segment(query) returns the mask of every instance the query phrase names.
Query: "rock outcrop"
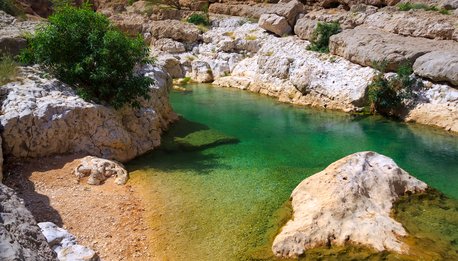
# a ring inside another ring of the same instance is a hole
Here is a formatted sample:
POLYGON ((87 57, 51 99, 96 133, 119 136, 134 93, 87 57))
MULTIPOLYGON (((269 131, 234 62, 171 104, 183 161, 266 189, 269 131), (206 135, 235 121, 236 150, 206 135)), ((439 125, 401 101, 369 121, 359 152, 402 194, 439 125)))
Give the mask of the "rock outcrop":
POLYGON ((424 80, 423 83, 424 87, 420 90, 418 92, 417 96, 419 97, 414 103, 413 107, 409 109, 406 115, 398 115, 405 121, 410 122, 414 122, 442 128, 448 131, 458 132, 458 90, 445 84, 434 84, 424 80))
POLYGON ((3 127, 3 155, 19 157, 41 157, 56 154, 81 152, 100 157, 122 161, 127 161, 160 145, 160 134, 176 116, 173 112, 168 100, 168 92, 171 87, 171 79, 162 69, 148 65, 139 72, 154 79, 155 83, 150 89, 151 100, 140 100, 140 108, 136 109, 127 106, 119 110, 85 101, 78 96, 72 88, 55 79, 44 78, 41 71, 35 67, 25 67, 21 69, 22 80, 2 86, 1 91, 2 96, 1 105, 2 113, 0 120, 3 127))
POLYGON ((413 177, 397 166, 392 159, 374 152, 361 152, 353 154, 335 162, 322 171, 302 181, 294 190, 291 195, 294 214, 292 220, 288 221, 274 241, 272 249, 275 255, 282 257, 296 257, 305 253, 307 249, 325 245, 361 244, 381 251, 386 250, 398 252, 408 252, 408 247, 400 241, 400 237, 406 236, 407 232, 402 225, 390 217, 390 213, 393 203, 401 196, 407 193, 413 193, 425 191, 427 185, 413 177))
POLYGON ((443 50, 439 51, 434 51, 424 55, 417 59, 413 65, 414 72, 418 75, 436 82, 447 82, 452 85, 458 86, 458 50, 443 50))
POLYGON ((458 44, 454 41, 437 41, 429 39, 413 37, 407 37, 364 26, 359 26, 353 29, 346 30, 330 38, 330 52, 336 55, 343 57, 352 62, 367 66, 373 66, 374 61, 379 62, 386 61, 386 70, 396 70, 399 65, 403 63, 414 63, 416 59, 425 54, 434 51, 443 50, 458 51, 458 44))
POLYGON ((96 252, 91 249, 81 245, 78 245, 77 242, 76 237, 64 229, 60 228, 52 222, 42 222, 38 224, 49 245, 57 255, 59 261, 98 261, 99 258, 96 252))
POLYGON ((151 26, 144 33, 150 33, 152 38, 158 39, 165 38, 169 38, 178 41, 182 42, 191 43, 198 41, 200 37, 200 31, 195 25, 187 23, 183 23, 179 21, 175 20, 165 20, 161 21, 157 21, 151 24, 151 26))
POLYGON ((24 35, 33 32, 38 24, 38 22, 30 21, 20 21, 14 17, 0 10, 0 57, 4 55, 9 55, 14 56, 19 54, 20 50, 27 46, 27 42, 24 35))
POLYGON ((25 207, 24 204, 12 189, 0 184, 0 260, 10 261, 17 260, 56 260, 56 256, 51 249, 32 215, 25 207))
POLYGON ((117 162, 112 161, 98 158, 90 156, 87 156, 80 160, 79 165, 74 169, 73 174, 77 176, 80 180, 81 178, 88 177, 87 183, 91 185, 99 185, 109 178, 111 177, 115 177, 114 182, 118 185, 124 185, 127 181, 129 176, 123 165, 117 162))

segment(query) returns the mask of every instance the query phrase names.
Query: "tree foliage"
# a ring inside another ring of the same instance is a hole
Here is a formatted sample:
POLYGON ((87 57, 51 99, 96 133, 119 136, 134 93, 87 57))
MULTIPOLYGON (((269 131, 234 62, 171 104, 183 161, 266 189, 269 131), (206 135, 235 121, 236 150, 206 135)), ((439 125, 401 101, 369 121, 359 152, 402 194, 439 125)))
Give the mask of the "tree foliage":
POLYGON ((134 73, 134 66, 152 62, 148 58, 149 50, 140 36, 132 40, 112 26, 106 17, 98 13, 93 12, 87 4, 79 8, 67 5, 57 9, 56 13, 49 17, 49 23, 41 27, 29 40, 29 47, 20 56, 23 63, 38 63, 43 65, 59 79, 75 87, 79 95, 84 99, 107 104, 119 108, 125 104, 138 105, 137 98, 141 97, 148 98, 149 86, 153 83, 152 79, 134 73))
POLYGON ((317 26, 314 31, 312 35, 311 43, 308 48, 308 50, 320 52, 324 53, 328 53, 329 51, 329 40, 331 36, 340 32, 341 30, 339 23, 334 22, 330 23, 324 23, 318 22, 317 26))
POLYGON ((378 113, 389 116, 393 116, 396 112, 403 108, 407 105, 408 101, 412 100, 415 96, 414 90, 422 85, 421 81, 418 80, 412 76, 413 71, 410 63, 404 63, 399 66, 395 76, 386 78, 385 73, 386 62, 382 62, 380 63, 374 63, 374 67, 380 71, 374 78, 372 82, 368 87, 368 97, 372 113, 378 113))

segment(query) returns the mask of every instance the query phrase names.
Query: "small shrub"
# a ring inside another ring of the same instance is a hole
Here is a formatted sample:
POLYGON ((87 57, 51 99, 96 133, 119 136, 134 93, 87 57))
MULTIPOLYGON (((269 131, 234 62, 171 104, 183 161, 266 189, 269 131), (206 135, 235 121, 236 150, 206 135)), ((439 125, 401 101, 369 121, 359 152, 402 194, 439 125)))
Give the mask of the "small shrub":
POLYGON ((182 85, 186 85, 187 84, 191 81, 191 77, 184 77, 181 82, 182 85))
POLYGON ((450 10, 445 9, 441 9, 440 8, 439 13, 446 15, 450 15, 450 13, 451 15, 450 10))
POLYGON ((204 15, 197 13, 193 13, 187 20, 187 22, 190 23, 197 25, 202 25, 206 26, 210 25, 210 23, 207 17, 204 15))
POLYGON ((14 59, 10 56, 4 56, 0 58, 0 86, 4 85, 15 80, 16 80, 18 72, 18 65, 14 59))
POLYGON ((223 33, 223 36, 227 36, 234 40, 236 37, 234 32, 230 31, 231 32, 227 32, 223 33))
POLYGON ((397 4, 398 9, 401 11, 417 10, 434 11, 439 12, 439 13, 448 15, 450 14, 449 10, 448 10, 441 8, 440 9, 435 6, 431 5, 428 5, 420 3, 412 3, 406 2, 408 3, 401 3, 397 4))
POLYGON ((374 78, 372 82, 368 87, 368 97, 370 104, 371 113, 375 113, 377 112, 383 115, 392 116, 397 111, 408 105, 408 102, 414 99, 415 95, 413 91, 417 87, 421 87, 422 82, 410 76, 414 72, 410 63, 401 64, 398 68, 396 76, 387 79, 385 76, 385 72, 386 62, 374 63, 374 67, 380 71, 374 78))
POLYGON ((308 47, 307 49, 313 51, 315 51, 323 53, 328 53, 329 51, 329 40, 331 36, 340 32, 341 31, 339 23, 322 23, 318 22, 317 26, 312 35, 311 43, 308 47))
POLYGON ((245 40, 249 41, 253 41, 257 39, 257 36, 249 34, 248 33, 245 37, 245 40))
POLYGON ((39 28, 34 36, 29 39, 29 47, 21 53, 20 59, 25 63, 38 63, 42 65, 55 75, 59 79, 75 87, 79 95, 85 99, 108 104, 118 109, 125 104, 138 106, 137 97, 148 98, 149 86, 153 83, 152 79, 134 73, 134 66, 152 62, 148 57, 149 51, 141 37, 131 39, 111 25, 108 18, 91 10, 89 5, 83 5, 82 9, 70 6, 65 6, 49 17, 49 23, 39 28))

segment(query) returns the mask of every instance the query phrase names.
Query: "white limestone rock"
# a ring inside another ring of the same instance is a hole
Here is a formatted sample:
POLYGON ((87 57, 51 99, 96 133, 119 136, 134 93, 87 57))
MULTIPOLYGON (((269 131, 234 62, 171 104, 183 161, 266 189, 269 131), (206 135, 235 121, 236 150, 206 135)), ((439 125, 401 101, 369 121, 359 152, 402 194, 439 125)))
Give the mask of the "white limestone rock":
POLYGON ((73 174, 77 176, 80 179, 85 177, 89 177, 87 183, 91 185, 99 185, 107 179, 111 177, 115 177, 115 183, 118 185, 124 185, 127 181, 129 176, 123 165, 117 162, 99 158, 90 156, 87 156, 80 160, 80 163, 74 168, 73 174))
POLYGON ((213 74, 210 65, 206 62, 200 60, 196 60, 191 63, 192 67, 192 77, 191 75, 192 80, 201 83, 207 83, 213 81, 213 74))
POLYGON ((76 237, 63 228, 59 228, 58 226, 51 222, 42 222, 38 224, 49 245, 57 255, 57 259, 60 261, 98 261, 100 260, 96 252, 89 248, 78 244, 77 243, 76 237))
POLYGON ((272 250, 277 257, 296 257, 303 254, 308 249, 323 245, 344 245, 349 243, 360 244, 371 247, 379 251, 387 250, 398 252, 408 252, 408 247, 400 241, 400 237, 406 236, 407 232, 400 223, 391 218, 390 213, 393 203, 401 196, 408 192, 415 193, 425 191, 427 184, 413 177, 397 166, 392 159, 374 152, 360 152, 348 156, 333 163, 324 170, 302 181, 294 190, 291 195, 294 214, 292 219, 284 226, 273 242, 272 250))
POLYGON ((171 87, 172 81, 166 72, 159 68, 148 65, 139 72, 155 80, 155 84, 150 87, 151 100, 140 100, 140 108, 133 108, 126 106, 119 110, 109 107, 85 101, 78 96, 72 88, 55 79, 45 78, 45 74, 36 67, 27 67, 21 68, 21 80, 2 86, 0 90, 2 96, 0 121, 3 128, 3 154, 18 157, 41 157, 65 153, 84 153, 108 159, 114 159, 122 162, 127 161, 160 145, 160 135, 176 117, 168 101, 168 92, 171 87))
POLYGON ((275 14, 262 14, 260 18, 258 23, 260 27, 279 36, 283 36, 291 33, 292 29, 290 25, 288 23, 287 19, 281 16, 279 16, 275 14))

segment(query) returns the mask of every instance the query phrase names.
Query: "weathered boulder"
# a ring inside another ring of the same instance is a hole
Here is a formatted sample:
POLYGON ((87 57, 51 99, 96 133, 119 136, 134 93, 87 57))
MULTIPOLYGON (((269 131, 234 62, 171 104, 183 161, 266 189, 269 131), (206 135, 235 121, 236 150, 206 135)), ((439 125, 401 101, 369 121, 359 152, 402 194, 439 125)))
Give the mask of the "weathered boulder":
POLYGON ((77 244, 76 237, 68 232, 67 230, 60 228, 52 222, 42 222, 37 224, 40 228, 48 243, 56 253, 59 261, 98 261, 99 258, 96 252, 84 246, 77 244))
POLYGON ((181 53, 186 51, 184 44, 180 42, 178 42, 168 38, 163 38, 154 42, 153 45, 154 49, 158 51, 161 51, 169 53, 181 53))
POLYGON ((290 34, 292 30, 290 25, 288 23, 287 19, 281 16, 279 16, 275 14, 262 14, 258 22, 260 27, 279 36, 283 36, 287 34, 290 34))
POLYGON ((412 12, 399 11, 397 8, 391 7, 384 8, 366 18, 364 22, 366 26, 376 27, 388 32, 406 36, 422 37, 434 39, 446 40, 450 40, 454 39, 455 33, 458 29, 456 26, 456 20, 453 16, 441 14, 436 12, 432 12, 420 10, 412 12))
POLYGON ((439 7, 449 10, 453 10, 458 9, 458 0, 442 0, 439 5, 439 7))
POLYGON ((275 5, 271 5, 267 13, 274 14, 285 17, 291 27, 294 27, 298 15, 304 12, 304 5, 298 1, 296 0, 281 0, 275 5))
POLYGON ((32 21, 18 21, 15 17, 11 16, 0 10, 0 56, 7 55, 15 56, 19 54, 20 50, 28 46, 24 34, 33 32, 39 23, 32 21))
POLYGON ((167 71, 172 78, 180 78, 184 76, 184 72, 183 71, 179 60, 173 56, 165 55, 158 58, 157 64, 162 66, 163 67, 165 71, 167 71))
POLYGON ((453 85, 458 86, 458 51, 452 51, 445 50, 441 51, 437 51, 431 52, 422 56, 417 59, 413 65, 414 73, 422 77, 430 79, 437 82, 447 82, 453 85))
POLYGON ((155 80, 155 84, 150 87, 150 100, 140 100, 140 108, 133 108, 126 106, 118 110, 113 108, 85 101, 78 96, 72 88, 55 79, 44 78, 42 72, 36 67, 21 67, 21 81, 9 83, 0 89, 2 96, 0 121, 3 127, 3 154, 18 157, 42 157, 50 155, 66 153, 85 153, 99 157, 121 161, 127 161, 160 145, 160 134, 176 116, 173 112, 168 100, 168 92, 171 87, 171 79, 166 72, 159 68, 151 66, 143 67, 139 72, 155 80))
POLYGON ((349 243, 359 244, 371 247, 379 251, 388 250, 398 252, 404 252, 409 249, 399 238, 408 234, 401 224, 396 221, 389 215, 393 204, 398 198, 408 192, 414 193, 423 191, 427 188, 426 184, 411 176, 397 165, 392 159, 374 152, 359 152, 346 157, 335 162, 322 171, 302 181, 294 190, 291 195, 294 214, 292 219, 284 226, 273 242, 272 249, 276 256, 287 257, 296 257, 305 253, 307 249, 323 245, 344 245, 349 243))
POLYGON ((121 30, 131 36, 136 36, 140 34, 145 31, 145 29, 149 26, 148 22, 148 18, 141 14, 133 13, 129 13, 125 12, 125 13, 116 14, 111 16, 110 18, 111 22, 115 25, 121 30))
POLYGON ((25 207, 22 201, 13 190, 0 183, 0 260, 10 261, 15 260, 56 260, 56 256, 51 249, 32 215, 25 207))
POLYGON ((164 20, 162 21, 156 21, 151 24, 151 26, 145 31, 150 33, 152 37, 156 39, 167 38, 173 39, 173 40, 182 42, 193 43, 200 39, 200 31, 194 24, 185 23, 175 20, 164 20))
POLYGON ((400 64, 408 62, 413 63, 419 57, 427 53, 437 50, 448 50, 453 51, 458 50, 458 44, 454 41, 438 41, 415 37, 407 37, 383 31, 378 29, 363 26, 359 26, 353 29, 345 30, 338 34, 331 36, 330 41, 330 53, 341 56, 355 63, 367 66, 372 66, 374 61, 379 62, 386 61, 386 70, 395 70, 400 64))
POLYGON ((210 5, 209 10, 210 13, 218 14, 222 14, 234 16, 238 16, 258 19, 262 14, 268 13, 269 10, 267 6, 256 5, 234 4, 218 3, 214 3, 210 5))
POLYGON ((192 68, 192 72, 191 79, 195 81, 201 83, 205 83, 213 81, 213 76, 212 71, 210 65, 206 62, 198 60, 191 62, 192 68))
POLYGON ((327 23, 333 22, 338 23, 342 29, 351 29, 364 23, 365 20, 368 16, 377 12, 377 8, 373 6, 361 5, 354 5, 349 12, 338 8, 330 9, 324 9, 316 10, 309 12, 303 17, 297 20, 294 31, 297 36, 302 39, 307 40, 311 39, 312 34, 318 22, 327 23))
POLYGON ((73 174, 77 176, 80 179, 85 177, 89 177, 87 183, 91 185, 99 185, 109 178, 114 176, 115 178, 114 182, 118 185, 124 185, 127 181, 129 177, 128 174, 123 165, 117 162, 90 156, 81 159, 77 167, 74 168, 73 174))
POLYGON ((301 39, 306 40, 310 40, 312 39, 313 33, 318 23, 318 21, 317 20, 313 20, 307 17, 302 17, 304 18, 299 19, 296 24, 294 28, 294 33, 301 39))

